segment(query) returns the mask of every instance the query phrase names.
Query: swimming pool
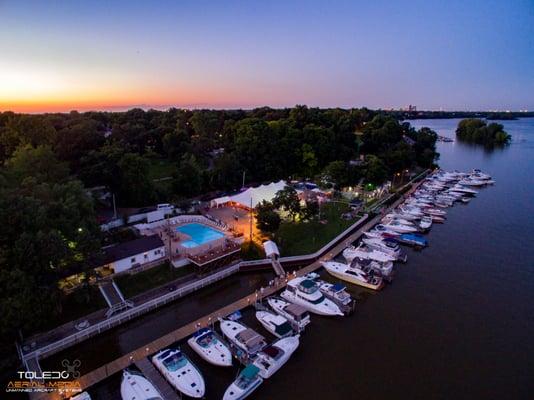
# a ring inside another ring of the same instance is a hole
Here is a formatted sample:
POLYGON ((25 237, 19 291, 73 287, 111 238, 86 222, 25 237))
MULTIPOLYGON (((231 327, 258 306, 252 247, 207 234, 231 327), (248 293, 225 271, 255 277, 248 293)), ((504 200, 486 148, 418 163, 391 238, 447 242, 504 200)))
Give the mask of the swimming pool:
POLYGON ((192 223, 177 227, 176 230, 187 235, 192 239, 180 242, 183 247, 189 248, 193 248, 214 240, 219 239, 225 236, 223 233, 216 230, 208 226, 197 223, 192 223))

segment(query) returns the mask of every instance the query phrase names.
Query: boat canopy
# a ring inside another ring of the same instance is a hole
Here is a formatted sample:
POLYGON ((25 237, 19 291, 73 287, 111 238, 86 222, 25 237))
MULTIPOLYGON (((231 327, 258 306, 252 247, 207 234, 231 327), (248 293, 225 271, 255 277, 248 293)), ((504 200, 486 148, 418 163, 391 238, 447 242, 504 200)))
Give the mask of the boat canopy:
POLYGON ((197 338, 204 335, 205 334, 212 331, 208 328, 201 328, 201 329, 194 333, 194 337, 197 338))
POLYGON ((252 364, 249 364, 242 370, 241 374, 244 378, 249 379, 254 379, 257 375, 259 372, 259 368, 256 366, 252 364))
POLYGON ((292 331, 292 328, 290 324, 286 321, 285 322, 279 325, 276 325, 275 331, 278 335, 283 336, 284 336, 292 331))
POLYGON ((285 311, 287 311, 287 312, 295 317, 299 318, 304 315, 307 314, 307 310, 303 307, 299 305, 295 304, 292 303, 285 307, 285 311))
POLYGON ((245 344, 247 348, 252 349, 257 346, 261 346, 264 342, 265 338, 253 330, 248 328, 243 331, 237 334, 236 337, 239 341, 245 344))

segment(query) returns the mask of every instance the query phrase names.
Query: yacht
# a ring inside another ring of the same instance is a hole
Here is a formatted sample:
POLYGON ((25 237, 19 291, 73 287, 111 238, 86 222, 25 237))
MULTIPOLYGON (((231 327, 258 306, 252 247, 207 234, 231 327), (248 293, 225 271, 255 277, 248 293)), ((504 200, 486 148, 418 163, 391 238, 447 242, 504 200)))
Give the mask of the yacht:
POLYGON ((284 317, 278 314, 269 311, 263 310, 258 310, 255 315, 257 320, 261 323, 263 327, 275 336, 279 338, 290 336, 294 333, 291 325, 288 320, 284 317))
POLYGON ((396 261, 396 257, 361 245, 358 247, 350 246, 345 249, 342 254, 347 261, 350 262, 356 258, 369 259, 376 261, 383 262, 389 262, 396 261))
POLYGON ((357 268, 367 273, 371 273, 371 270, 373 275, 377 275, 383 277, 386 281, 391 282, 393 275, 393 263, 391 262, 382 263, 377 261, 366 259, 355 258, 349 266, 357 268))
MULTIPOLYGON (((139 373, 124 369, 121 384, 121 396, 122 400, 162 400, 161 396, 152 383, 139 373)), ((86 398, 77 396, 71 399, 82 400, 90 400, 90 397, 86 398)))
POLYGON ((220 327, 225 337, 242 350, 249 356, 253 356, 263 349, 267 344, 264 337, 255 331, 238 322, 229 320, 221 319, 220 322, 220 327))
POLYGON ((399 206, 399 210, 400 210, 404 213, 410 214, 418 217, 422 217, 423 216, 423 212, 420 208, 408 205, 409 204, 407 204, 399 206))
POLYGON ((212 329, 206 328, 202 328, 191 337, 188 340, 189 346, 202 358, 206 361, 214 365, 223 367, 232 365, 232 355, 230 350, 227 346, 212 329))
POLYGON ((488 184, 488 181, 484 180, 476 179, 466 178, 459 181, 458 184, 465 186, 476 186, 474 187, 484 186, 488 184))
POLYGON ((252 364, 249 364, 239 373, 236 379, 226 390, 223 396, 223 400, 240 400, 244 399, 252 393, 264 380, 259 376, 260 369, 256 366, 252 364))
POLYGON ((395 257, 396 260, 404 259, 406 255, 402 251, 397 243, 393 240, 385 240, 378 238, 363 238, 362 241, 369 248, 389 255, 395 257))
POLYGON ((265 379, 269 378, 284 365, 299 346, 299 335, 279 339, 275 342, 258 353, 252 364, 259 368, 259 375, 265 379))
POLYGON ((408 233, 417 232, 418 230, 416 227, 407 225, 395 220, 383 225, 385 227, 400 233, 408 233))
MULTIPOLYGON (((82 392, 69 398, 69 400, 91 400, 91 397, 89 393, 84 391, 85 392, 82 392)), ((160 396, 156 399, 161 400, 160 396)), ((123 399, 125 399, 124 396, 123 399)), ((144 398, 139 398, 142 399, 144 398)))
POLYGON ((352 267, 346 264, 333 261, 321 262, 327 272, 335 277, 353 284, 359 285, 370 289, 377 290, 381 289, 384 285, 382 278, 376 276, 372 276, 364 272, 358 268, 352 267))
POLYGON ((389 237, 393 237, 398 236, 401 234, 400 233, 385 227, 384 225, 380 224, 379 224, 375 226, 372 231, 381 233, 383 235, 381 236, 389 237))
POLYGON ((317 284, 313 281, 304 277, 297 277, 288 282, 285 290, 281 293, 281 297, 288 301, 298 304, 307 309, 309 311, 321 315, 331 316, 336 315, 344 315, 338 306, 333 302, 323 296, 317 284))
POLYGON ((311 320, 308 311, 303 307, 299 305, 288 302, 280 298, 274 297, 269 297, 267 301, 270 307, 276 312, 287 319, 293 326, 299 332, 303 331, 305 327, 309 324, 311 320))
POLYGON ((202 398, 205 394, 205 382, 200 372, 195 366, 179 348, 169 348, 161 351, 152 357, 152 361, 157 368, 171 385, 180 392, 190 397, 197 398, 202 398))
POLYGON ((327 298, 331 300, 346 314, 348 314, 354 311, 355 301, 347 291, 345 286, 340 283, 334 283, 334 284, 321 280, 319 274, 315 272, 311 272, 306 275, 307 278, 315 281, 318 285, 321 292, 327 298))
POLYGON ((451 188, 451 190, 469 195, 475 195, 479 192, 475 190, 458 184, 457 184, 451 188))
POLYGON ((428 216, 423 216, 425 217, 422 217, 419 223, 419 227, 425 231, 430 229, 432 225, 433 220, 432 217, 428 216))

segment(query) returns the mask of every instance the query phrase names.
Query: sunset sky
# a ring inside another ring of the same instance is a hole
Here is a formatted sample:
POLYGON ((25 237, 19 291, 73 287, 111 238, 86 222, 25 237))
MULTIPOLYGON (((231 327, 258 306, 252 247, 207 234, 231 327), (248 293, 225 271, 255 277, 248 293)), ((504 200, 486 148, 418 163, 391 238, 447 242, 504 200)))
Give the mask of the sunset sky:
POLYGON ((470 110, 505 109, 534 109, 534 0, 496 1, 487 0, 473 1, 224 1, 123 2, 115 1, 48 1, 0 0, 0 110, 32 112, 82 110, 118 110, 132 107, 247 108, 266 105, 276 107, 296 105, 385 108, 396 108, 414 104, 420 109, 470 110))

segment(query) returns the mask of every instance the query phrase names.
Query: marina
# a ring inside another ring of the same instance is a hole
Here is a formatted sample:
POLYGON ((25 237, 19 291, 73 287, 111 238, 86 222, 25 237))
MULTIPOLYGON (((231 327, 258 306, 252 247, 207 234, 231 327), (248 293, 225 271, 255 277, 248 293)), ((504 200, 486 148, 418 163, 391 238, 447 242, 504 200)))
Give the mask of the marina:
MULTIPOLYGON (((405 209, 408 210, 412 212, 412 214, 419 214, 417 208, 421 209, 426 207, 422 205, 424 204, 428 204, 429 203, 424 201, 418 203, 420 204, 416 204, 411 202, 411 200, 405 199, 412 204, 408 207, 405 209)), ((372 225, 373 225, 379 222, 381 218, 375 218, 364 227, 366 228, 365 232, 368 232, 372 230, 372 225)), ((347 244, 348 243, 344 242, 334 250, 332 250, 332 254, 336 251, 337 251, 341 252, 346 246, 347 244)), ((391 234, 389 237, 387 232, 386 231, 384 237, 393 238, 397 235, 391 234)), ((411 260, 412 255, 413 256, 417 256, 419 254, 409 252, 408 255, 411 260)), ((410 233, 413 235, 420 235, 419 230, 418 228, 414 233, 410 233)), ((280 289, 284 286, 282 283, 282 285, 272 292, 273 293, 278 292, 276 291, 280 289)), ((362 230, 357 233, 359 233, 358 237, 360 237, 364 232, 363 228, 362 230)), ((261 296, 263 297, 267 297, 270 293, 265 292, 265 296, 261 296)), ((313 318, 314 323, 318 318, 322 319, 321 317, 320 317, 313 318)), ((302 339, 305 340, 309 337, 307 332, 307 335, 302 339)), ((247 306, 240 308, 236 307, 236 309, 243 309, 247 307, 248 305, 247 306)), ((460 201, 454 200, 454 202, 459 203, 461 203, 461 199, 460 201)), ((315 270, 319 269, 320 267, 316 265, 315 270)), ((445 208, 439 208, 445 210, 448 212, 449 210, 445 208)), ((312 327, 311 333, 316 328, 314 327, 312 327)), ((353 239, 349 244, 355 241, 357 239, 353 239)), ((376 235, 375 238, 377 238, 382 235, 376 235)), ((258 393, 262 392, 261 388, 258 393)), ((388 293, 387 289, 384 293, 388 293)), ((192 332, 196 331, 193 328, 192 332)), ((298 271, 299 276, 300 275, 300 271, 298 271)), ((441 191, 444 188, 440 188, 441 191)), ((343 325, 343 321, 339 321, 342 323, 343 325)), ((269 394, 265 394, 266 396, 269 394)), ((402 222, 405 223, 405 221, 402 222)), ((410 262, 407 263, 410 264, 410 262)), ((401 236, 396 236, 399 237, 401 236)), ((416 237, 418 236, 413 236, 416 237)), ((301 271, 304 272, 306 271, 301 271)), ((312 324, 313 326, 313 321, 312 324)))

